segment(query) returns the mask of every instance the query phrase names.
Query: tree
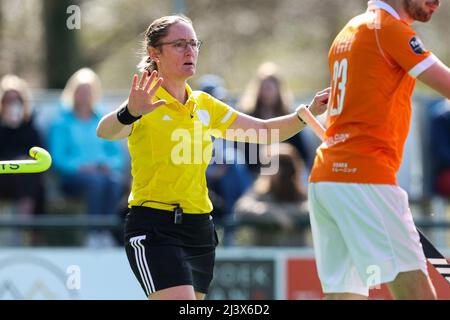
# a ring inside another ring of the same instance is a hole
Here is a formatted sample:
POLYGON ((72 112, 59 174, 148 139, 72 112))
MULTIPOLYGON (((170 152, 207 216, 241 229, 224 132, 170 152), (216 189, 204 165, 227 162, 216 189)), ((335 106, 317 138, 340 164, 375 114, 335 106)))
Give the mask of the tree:
POLYGON ((52 88, 63 88, 67 80, 78 67, 82 59, 80 48, 77 37, 79 30, 75 29, 68 29, 67 24, 69 16, 67 12, 67 8, 72 5, 79 5, 81 1, 77 0, 49 0, 44 2, 44 23, 45 55, 45 70, 47 77, 47 87, 52 88))

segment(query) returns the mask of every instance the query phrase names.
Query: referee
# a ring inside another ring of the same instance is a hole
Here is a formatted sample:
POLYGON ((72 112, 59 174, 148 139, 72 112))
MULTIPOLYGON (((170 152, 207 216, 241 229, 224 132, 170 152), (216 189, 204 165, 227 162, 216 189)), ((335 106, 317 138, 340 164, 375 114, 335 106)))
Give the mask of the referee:
MULTIPOLYGON (((102 118, 97 129, 98 137, 110 140, 128 138, 133 183, 129 201, 130 212, 127 216, 125 231, 126 252, 133 271, 149 299, 204 299, 213 276, 215 251, 218 241, 211 215, 212 205, 208 197, 205 172, 212 156, 212 136, 240 141, 248 141, 249 137, 235 132, 254 132, 253 141, 260 143, 269 143, 283 141, 298 133, 305 125, 296 113, 267 120, 262 120, 242 114, 204 92, 192 91, 186 81, 195 74, 199 50, 202 42, 198 40, 190 19, 181 15, 161 17, 150 25, 145 33, 144 46, 146 54, 140 65, 142 76, 134 75, 129 98, 115 111, 102 118)), ((309 106, 314 115, 325 111, 330 90, 326 89, 317 94, 309 106)))

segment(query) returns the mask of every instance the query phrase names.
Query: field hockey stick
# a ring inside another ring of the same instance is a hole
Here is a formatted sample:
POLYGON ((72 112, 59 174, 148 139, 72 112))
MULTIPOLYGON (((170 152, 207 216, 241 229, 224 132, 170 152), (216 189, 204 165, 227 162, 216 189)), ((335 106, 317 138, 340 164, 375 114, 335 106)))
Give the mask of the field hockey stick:
MULTIPOLYGON (((444 255, 438 251, 434 245, 427 239, 421 231, 417 228, 424 253, 425 257, 430 263, 445 280, 450 283, 450 265, 444 255)), ((318 137, 323 141, 326 136, 324 127, 320 123, 305 106, 300 106, 297 111, 299 116, 307 123, 318 137)))
POLYGON ((433 265, 440 275, 441 274, 450 284, 450 265, 448 261, 443 254, 439 252, 436 248, 425 236, 419 229, 418 231, 420 236, 420 240, 426 257, 429 262, 433 265))
POLYGON ((38 147, 33 147, 29 150, 29 154, 34 160, 14 160, 0 161, 0 174, 14 174, 33 173, 37 173, 45 171, 51 166, 52 160, 51 156, 45 149, 38 147))

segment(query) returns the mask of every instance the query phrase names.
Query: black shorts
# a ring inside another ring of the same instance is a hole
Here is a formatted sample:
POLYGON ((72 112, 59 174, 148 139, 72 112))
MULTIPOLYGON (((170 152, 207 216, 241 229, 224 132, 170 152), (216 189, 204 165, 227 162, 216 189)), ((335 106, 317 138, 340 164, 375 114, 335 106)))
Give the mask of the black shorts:
POLYGON ((212 279, 215 259, 215 249, 218 244, 218 240, 214 225, 210 214, 183 214, 183 220, 181 224, 174 224, 174 212, 143 207, 132 207, 126 218, 125 227, 125 247, 127 256, 132 269, 147 297, 154 292, 171 287, 183 285, 192 285, 195 291, 206 294, 212 279))

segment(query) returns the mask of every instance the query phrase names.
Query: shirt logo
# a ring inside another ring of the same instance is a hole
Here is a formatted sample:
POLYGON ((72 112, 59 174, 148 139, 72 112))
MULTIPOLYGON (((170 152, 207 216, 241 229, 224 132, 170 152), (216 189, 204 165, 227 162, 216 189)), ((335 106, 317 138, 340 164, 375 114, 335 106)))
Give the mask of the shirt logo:
POLYGON ((425 53, 425 49, 423 44, 421 40, 418 37, 414 36, 409 42, 409 44, 413 51, 417 54, 423 54, 425 53))
POLYGON ((208 126, 210 123, 210 115, 208 111, 206 110, 199 109, 196 113, 198 118, 200 121, 204 126, 208 126))
POLYGON ((164 115, 163 119, 164 121, 168 121, 173 120, 170 116, 166 115, 164 115))

